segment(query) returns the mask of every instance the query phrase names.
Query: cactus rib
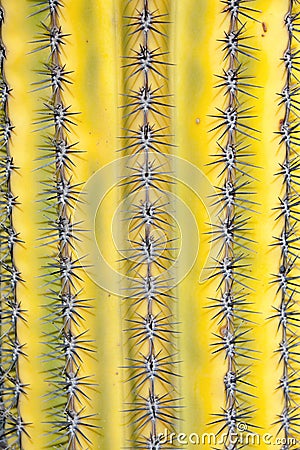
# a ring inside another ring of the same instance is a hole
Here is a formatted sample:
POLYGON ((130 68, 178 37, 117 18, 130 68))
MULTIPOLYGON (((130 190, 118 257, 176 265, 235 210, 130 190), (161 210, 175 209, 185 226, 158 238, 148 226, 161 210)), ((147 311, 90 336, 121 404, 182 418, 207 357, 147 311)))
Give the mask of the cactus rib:
POLYGON ((249 216, 255 209, 256 204, 252 197, 254 193, 251 187, 253 164, 249 163, 249 157, 253 156, 249 150, 251 139, 257 139, 257 130, 248 123, 253 117, 252 108, 241 103, 241 97, 256 98, 252 91, 256 86, 250 82, 243 61, 254 57, 254 49, 248 42, 245 19, 250 18, 255 20, 256 10, 250 7, 248 1, 233 1, 227 0, 222 2, 225 6, 222 11, 229 16, 229 29, 220 40, 223 46, 224 60, 227 64, 222 75, 217 75, 219 80, 217 87, 225 91, 225 109, 217 108, 217 113, 211 116, 218 122, 210 131, 220 133, 217 141, 218 151, 214 156, 215 160, 211 164, 220 167, 220 178, 224 184, 216 186, 217 193, 213 195, 213 206, 218 208, 217 215, 220 223, 212 223, 211 241, 219 243, 220 248, 212 273, 208 278, 217 280, 217 290, 221 297, 213 298, 210 307, 215 311, 213 318, 219 318, 220 334, 214 333, 216 340, 212 345, 214 354, 223 353, 228 365, 224 379, 225 397, 225 406, 212 423, 220 425, 220 431, 226 434, 223 446, 225 450, 242 448, 234 437, 238 431, 238 422, 244 422, 249 430, 253 429, 251 422, 253 410, 247 403, 253 394, 246 389, 252 386, 247 380, 250 370, 247 362, 255 358, 249 334, 251 322, 247 316, 251 312, 247 298, 249 294, 248 281, 252 279, 248 271, 249 265, 248 258, 252 241, 249 236, 249 216))
POLYGON ((82 282, 80 271, 86 267, 80 258, 76 258, 76 243, 79 239, 78 234, 82 232, 81 223, 74 223, 72 216, 82 184, 72 182, 74 166, 73 156, 81 152, 75 148, 78 143, 70 143, 71 129, 76 123, 75 118, 78 113, 73 112, 70 105, 64 103, 64 87, 71 84, 69 77, 71 73, 62 62, 62 48, 68 35, 64 32, 60 23, 60 16, 63 3, 54 0, 50 2, 37 2, 37 13, 47 13, 47 23, 41 22, 42 32, 35 42, 36 46, 35 51, 50 50, 50 56, 40 73, 42 79, 35 83, 35 89, 50 90, 50 95, 40 114, 40 119, 35 122, 38 131, 46 132, 45 143, 41 148, 43 155, 39 158, 42 162, 40 169, 47 170, 51 177, 43 181, 44 189, 42 202, 46 205, 44 210, 49 218, 43 230, 44 234, 40 239, 47 242, 42 244, 52 247, 54 251, 51 261, 44 267, 49 280, 46 284, 49 288, 47 295, 51 300, 50 313, 44 318, 48 328, 54 323, 53 331, 47 332, 50 350, 47 356, 50 363, 55 365, 54 375, 49 380, 54 387, 46 397, 54 403, 58 419, 50 422, 51 428, 50 434, 53 438, 50 445, 64 445, 66 449, 74 450, 92 445, 85 430, 98 428, 90 421, 95 417, 84 413, 83 400, 89 398, 85 390, 94 385, 89 380, 90 376, 81 376, 84 353, 93 351, 91 347, 92 341, 87 338, 87 330, 82 329, 83 310, 89 307, 88 301, 81 298, 82 290, 80 286, 82 282))
POLYGON ((130 244, 123 259, 128 268, 127 274, 133 278, 126 300, 134 310, 133 318, 128 318, 128 332, 134 345, 131 350, 139 355, 128 358, 129 381, 132 386, 134 401, 127 406, 125 411, 130 414, 134 435, 132 445, 136 448, 158 449, 163 447, 159 434, 166 428, 170 431, 175 426, 178 416, 176 412, 179 407, 173 393, 175 376, 173 366, 178 363, 170 347, 176 332, 176 325, 170 313, 169 301, 174 298, 168 277, 174 258, 174 240, 169 236, 172 220, 168 210, 168 193, 171 183, 165 152, 172 147, 169 134, 165 132, 172 106, 169 102, 170 94, 164 92, 167 76, 166 69, 170 64, 166 59, 167 53, 158 48, 152 48, 154 36, 166 37, 163 27, 168 23, 166 15, 157 10, 152 11, 148 0, 143 0, 137 13, 126 16, 130 36, 135 36, 137 44, 132 50, 132 55, 125 57, 124 71, 129 75, 127 79, 133 86, 125 92, 124 119, 127 123, 133 123, 135 127, 127 127, 122 150, 130 155, 128 173, 121 185, 127 190, 132 200, 128 213, 130 244), (137 89, 133 87, 136 80, 143 84, 137 89), (161 87, 158 80, 164 80, 161 87), (136 126, 140 119, 142 125, 136 126), (157 234, 160 229, 163 233, 157 234))

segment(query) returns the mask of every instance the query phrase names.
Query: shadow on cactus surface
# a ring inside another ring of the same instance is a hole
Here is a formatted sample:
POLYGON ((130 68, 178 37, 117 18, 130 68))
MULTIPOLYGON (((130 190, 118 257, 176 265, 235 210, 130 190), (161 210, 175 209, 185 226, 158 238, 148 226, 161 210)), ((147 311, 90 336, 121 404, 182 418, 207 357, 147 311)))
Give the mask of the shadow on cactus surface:
POLYGON ((299 322, 300 318, 299 221, 300 7, 298 0, 129 0, 123 1, 75 0, 0 0, 0 12, 0 449, 207 449, 230 450, 263 448, 287 450, 300 448, 299 372, 300 356, 299 322))

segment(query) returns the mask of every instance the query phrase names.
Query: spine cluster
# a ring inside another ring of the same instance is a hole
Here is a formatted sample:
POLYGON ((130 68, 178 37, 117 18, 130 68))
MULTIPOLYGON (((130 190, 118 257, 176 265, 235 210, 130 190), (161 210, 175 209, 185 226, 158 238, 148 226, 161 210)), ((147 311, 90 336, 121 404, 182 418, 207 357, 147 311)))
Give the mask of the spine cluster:
POLYGON ((29 434, 26 430, 26 424, 23 420, 20 408, 20 398, 25 395, 26 387, 22 382, 20 372, 20 359, 25 356, 24 349, 25 343, 20 341, 19 332, 20 321, 24 321, 24 314, 18 294, 18 286, 23 281, 15 261, 15 248, 21 241, 19 234, 15 228, 13 219, 14 211, 18 201, 12 190, 12 176, 16 169, 10 149, 13 127, 9 114, 9 98, 11 91, 5 73, 6 48, 3 39, 3 28, 5 12, 0 2, 0 197, 0 293, 1 297, 0 310, 0 448, 23 448, 22 441, 24 434, 29 434))
POLYGON ((66 36, 60 24, 60 16, 63 5, 61 1, 52 0, 38 3, 37 13, 46 12, 46 22, 41 22, 42 32, 35 42, 37 46, 35 50, 51 50, 48 59, 40 73, 42 79, 36 83, 38 89, 44 89, 50 94, 40 113, 40 118, 36 123, 38 130, 45 133, 45 142, 40 149, 43 173, 47 173, 47 178, 43 183, 44 187, 43 194, 44 214, 47 219, 41 244, 53 249, 53 254, 49 257, 50 261, 44 268, 47 279, 47 295, 50 300, 49 313, 45 318, 47 329, 48 344, 50 348, 47 358, 48 364, 55 368, 49 381, 54 386, 48 397, 50 402, 49 411, 55 419, 50 422, 51 428, 50 435, 54 437, 50 445, 58 445, 71 450, 81 449, 91 444, 86 434, 87 428, 96 428, 90 423, 91 415, 85 415, 83 400, 88 399, 87 390, 91 384, 88 377, 80 375, 84 354, 91 351, 91 341, 87 339, 86 332, 82 325, 84 309, 88 307, 87 300, 81 298, 81 280, 80 273, 84 268, 82 261, 76 258, 76 247, 81 230, 81 224, 72 221, 72 215, 81 184, 73 183, 74 167, 74 156, 80 151, 76 149, 76 143, 71 143, 71 128, 75 125, 74 118, 77 113, 72 112, 71 106, 64 103, 64 89, 67 83, 71 83, 69 78, 70 72, 62 61, 62 50, 66 36))
POLYGON ((174 366, 178 363, 174 359, 174 345, 171 341, 175 332, 171 309, 174 298, 170 273, 175 253, 174 239, 171 238, 172 220, 168 210, 169 206, 168 194, 171 184, 167 155, 172 145, 166 130, 169 125, 170 95, 167 90, 167 53, 157 47, 156 42, 166 39, 163 30, 167 22, 165 15, 161 14, 150 1, 143 0, 137 13, 126 17, 127 22, 128 35, 133 37, 134 45, 131 56, 126 56, 124 68, 130 88, 125 92, 124 119, 126 124, 123 150, 129 157, 128 172, 122 184, 124 190, 128 192, 130 206, 128 211, 129 235, 129 246, 125 251, 124 262, 127 268, 127 275, 131 280, 125 300, 131 314, 127 321, 131 356, 126 367, 129 373, 128 380, 131 386, 133 401, 125 411, 130 417, 130 424, 133 429, 133 441, 129 448, 163 449, 160 435, 165 429, 172 430, 178 418, 176 411, 178 407, 177 400, 174 396, 174 381, 176 376, 174 366))
POLYGON ((279 206, 275 209, 279 212, 276 218, 282 225, 281 235, 275 238, 274 246, 279 247, 281 251, 278 273, 274 275, 274 282, 277 287, 277 294, 280 298, 280 303, 275 308, 274 318, 278 319, 278 329, 282 335, 278 350, 280 364, 282 368, 282 374, 278 387, 283 396, 283 408, 276 422, 284 438, 284 443, 280 449, 287 450, 294 447, 291 443, 298 434, 299 420, 298 392, 299 382, 299 376, 295 366, 299 359, 299 347, 300 343, 298 330, 299 324, 299 315, 297 299, 299 294, 299 269, 298 265, 299 239, 298 223, 299 219, 299 173, 300 163, 298 150, 299 142, 298 134, 299 130, 299 102, 298 98, 299 92, 299 50, 295 50, 295 44, 299 43, 300 19, 299 12, 295 11, 298 1, 290 0, 288 11, 285 17, 285 23, 288 39, 287 46, 282 59, 285 69, 285 84, 280 94, 280 104, 284 109, 284 116, 280 124, 280 129, 277 133, 280 137, 280 144, 284 151, 284 158, 277 175, 282 177, 283 193, 279 199, 279 206))
POLYGON ((246 74, 247 59, 254 58, 253 53, 254 49, 248 42, 246 31, 246 19, 252 19, 256 11, 251 6, 249 0, 223 0, 224 10, 229 19, 229 28, 222 39, 225 67, 222 74, 218 75, 219 81, 217 87, 225 91, 225 106, 212 116, 219 122, 211 131, 221 131, 217 143, 218 151, 212 164, 220 168, 219 178, 222 184, 216 186, 217 192, 213 204, 217 209, 218 223, 212 224, 212 241, 221 244, 213 271, 209 278, 218 280, 217 288, 218 296, 212 299, 211 307, 215 312, 213 318, 218 320, 220 331, 216 336, 213 353, 223 353, 228 366, 224 377, 225 399, 225 406, 219 414, 215 414, 216 420, 212 423, 220 425, 220 433, 227 433, 223 448, 229 450, 241 448, 242 444, 238 443, 236 437, 239 432, 238 424, 242 423, 251 431, 252 409, 248 399, 253 395, 247 390, 251 386, 247 379, 250 373, 249 362, 253 357, 249 334, 250 328, 248 295, 249 291, 248 282, 251 278, 247 269, 249 265, 249 246, 252 242, 249 236, 249 219, 254 207, 251 170, 253 166, 250 161, 251 154, 251 139, 257 139, 257 130, 250 126, 249 120, 253 118, 250 107, 245 106, 246 100, 253 96, 253 90, 256 86, 251 83, 251 77, 246 74))

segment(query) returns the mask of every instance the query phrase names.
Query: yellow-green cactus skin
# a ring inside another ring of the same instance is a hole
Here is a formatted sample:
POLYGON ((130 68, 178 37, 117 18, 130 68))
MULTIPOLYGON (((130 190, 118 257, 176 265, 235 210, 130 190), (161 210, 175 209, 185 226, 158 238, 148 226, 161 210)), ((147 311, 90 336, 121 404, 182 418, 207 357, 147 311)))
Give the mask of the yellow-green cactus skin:
POLYGON ((0 0, 0 10, 0 448, 24 450, 55 449, 218 449, 222 450, 255 449, 295 450, 300 447, 299 366, 299 180, 300 4, 298 0, 89 0, 0 0))

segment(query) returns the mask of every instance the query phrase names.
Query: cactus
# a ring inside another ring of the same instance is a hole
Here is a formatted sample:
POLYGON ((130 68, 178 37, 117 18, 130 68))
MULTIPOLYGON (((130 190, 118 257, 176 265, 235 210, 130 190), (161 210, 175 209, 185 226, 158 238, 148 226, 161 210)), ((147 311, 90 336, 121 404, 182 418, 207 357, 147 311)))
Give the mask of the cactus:
POLYGON ((182 2, 163 0, 108 1, 60 0, 1 0, 0 7, 0 262, 0 360, 0 448, 12 449, 66 448, 71 449, 150 449, 213 448, 223 450, 249 448, 295 449, 299 447, 299 332, 298 200, 299 36, 300 3, 295 0, 186 0, 182 2), (249 441, 232 442, 237 435, 249 441))

